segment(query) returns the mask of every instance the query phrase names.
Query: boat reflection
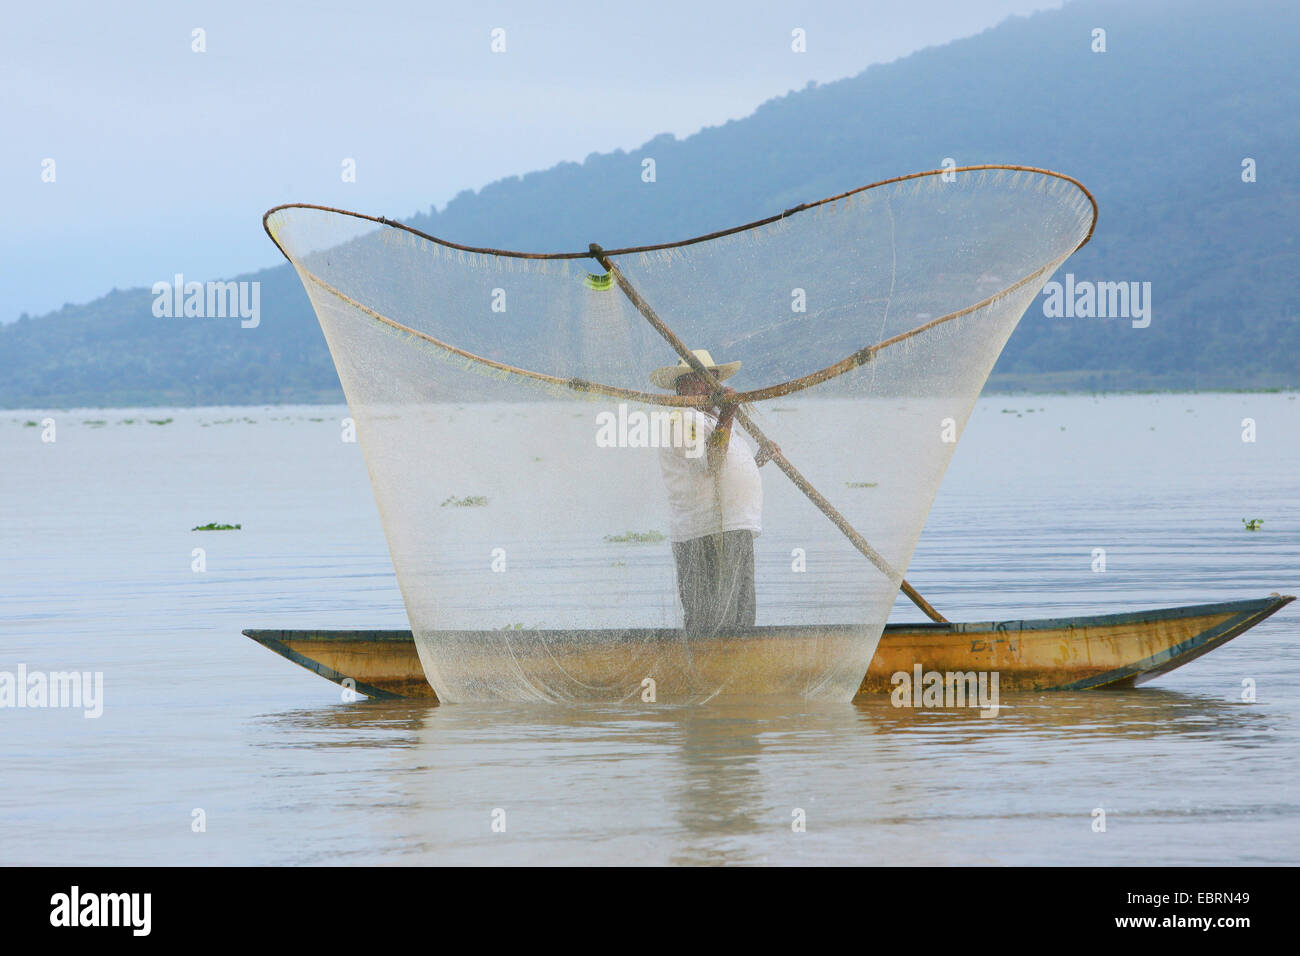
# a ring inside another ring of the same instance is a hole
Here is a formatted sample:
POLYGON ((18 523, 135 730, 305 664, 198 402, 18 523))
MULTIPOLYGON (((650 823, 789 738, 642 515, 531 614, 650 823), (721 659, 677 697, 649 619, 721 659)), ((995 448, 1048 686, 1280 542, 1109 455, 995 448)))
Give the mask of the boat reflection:
POLYGON ((1251 734, 1274 729, 1275 719, 1247 705, 1219 698, 1153 687, 1069 692, 1061 691, 1001 695, 997 716, 981 718, 979 708, 914 708, 893 706, 888 697, 860 698, 852 706, 876 730, 891 734, 922 734, 940 741, 951 738, 955 742, 983 739, 992 734, 1007 734, 1029 738, 1081 739, 1098 735, 1112 737, 1143 737, 1176 734, 1212 733, 1217 737, 1241 736, 1244 744, 1251 734))
POLYGON ((896 709, 885 698, 816 707, 758 699, 697 706, 432 705, 410 700, 369 701, 263 715, 257 745, 331 752, 346 764, 358 790, 345 801, 373 800, 366 816, 370 849, 402 863, 544 863, 558 860, 619 864, 751 864, 811 860, 840 863, 999 863, 986 831, 1026 826, 1050 833, 1087 832, 1088 810, 1104 797, 1086 773, 1123 754, 1127 788, 1138 786, 1142 752, 1192 748, 1198 735, 1245 748, 1276 736, 1278 716, 1247 705, 1170 690, 1138 690, 1002 695, 998 716, 981 719, 978 709, 896 709), (493 810, 505 810, 506 832, 493 831, 493 810), (1070 774, 1044 777, 1053 765, 1070 767, 1070 774), (791 826, 802 816, 806 833, 791 826))

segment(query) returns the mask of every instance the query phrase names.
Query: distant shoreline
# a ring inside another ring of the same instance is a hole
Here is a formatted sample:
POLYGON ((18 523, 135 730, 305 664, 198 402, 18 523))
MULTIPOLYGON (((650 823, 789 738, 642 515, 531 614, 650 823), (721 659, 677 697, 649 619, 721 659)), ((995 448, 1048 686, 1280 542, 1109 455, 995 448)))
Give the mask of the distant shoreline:
MULTIPOLYGON (((1196 373, 1181 373, 1162 381, 1148 374, 1141 376, 1128 371, 1071 370, 1055 372, 995 372, 984 386, 980 396, 1003 395, 1131 395, 1154 394, 1272 394, 1300 391, 1300 380, 1288 380, 1272 375, 1238 386, 1215 383, 1199 386, 1187 382, 1196 373), (1125 385, 1125 379, 1138 379, 1137 385, 1125 385)), ((100 396, 83 393, 59 393, 18 404, 0 397, 0 411, 67 410, 228 407, 233 408, 345 405, 342 389, 286 390, 287 395, 246 399, 222 394, 187 394, 123 390, 100 396)))

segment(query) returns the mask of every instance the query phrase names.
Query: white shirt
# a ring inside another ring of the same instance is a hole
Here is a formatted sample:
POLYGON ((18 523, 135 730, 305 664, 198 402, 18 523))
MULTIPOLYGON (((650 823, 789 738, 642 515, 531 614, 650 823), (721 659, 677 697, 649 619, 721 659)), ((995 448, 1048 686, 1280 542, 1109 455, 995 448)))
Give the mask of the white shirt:
POLYGON ((671 514, 670 540, 677 542, 728 531, 749 530, 756 536, 761 532, 762 482, 754 457, 757 449, 738 426, 733 425, 726 456, 714 474, 709 474, 707 443, 717 424, 712 417, 693 407, 672 413, 682 416, 684 441, 660 447, 660 458, 671 514), (696 458, 689 455, 697 447, 700 451, 696 458))

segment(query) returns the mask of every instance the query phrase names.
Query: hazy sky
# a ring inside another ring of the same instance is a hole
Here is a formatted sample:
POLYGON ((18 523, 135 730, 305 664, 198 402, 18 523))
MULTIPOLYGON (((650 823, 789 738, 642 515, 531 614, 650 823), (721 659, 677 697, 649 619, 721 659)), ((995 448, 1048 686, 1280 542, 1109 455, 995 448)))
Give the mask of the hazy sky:
POLYGON ((1050 0, 930 0, 926 3, 837 0, 815 3, 655 0, 634 4, 578 2, 327 2, 311 3, 219 2, 173 3, 30 3, 9 5, 0 39, 0 210, 0 322, 92 299, 111 289, 147 285, 180 272, 197 281, 231 275, 280 261, 259 223, 266 208, 287 201, 316 202, 402 217, 497 179, 619 148, 633 149, 663 131, 680 136, 750 114, 762 101, 816 81, 836 80, 919 49, 980 32, 1009 16, 1062 5, 1050 0), (791 52, 791 31, 806 30, 807 53, 791 52), (505 29, 505 53, 491 52, 493 28, 505 29), (356 182, 342 182, 342 162, 355 159, 356 182), (192 52, 194 29, 205 32, 206 53, 192 52), (55 182, 42 182, 43 160, 54 159, 55 182))

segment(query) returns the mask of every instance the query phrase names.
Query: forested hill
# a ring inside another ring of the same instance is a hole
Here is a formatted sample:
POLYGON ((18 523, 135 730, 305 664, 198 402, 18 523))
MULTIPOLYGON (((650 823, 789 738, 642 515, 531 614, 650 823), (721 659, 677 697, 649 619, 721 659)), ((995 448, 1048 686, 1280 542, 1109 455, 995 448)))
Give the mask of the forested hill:
MULTIPOLYGON (((961 165, 1008 163, 1053 168, 1080 179, 1094 192, 1102 212, 1095 238, 1064 268, 1079 280, 1151 282, 1152 314, 1146 329, 1126 319, 1049 318, 1034 304, 998 363, 992 387, 1108 389, 1300 387, 1300 268, 1296 236, 1300 206, 1293 154, 1300 141, 1300 100, 1295 53, 1300 36, 1300 5, 1292 3, 1080 0, 1061 10, 1012 19, 978 35, 764 103, 753 115, 680 140, 661 135, 634 151, 600 155, 498 182, 408 220, 422 230, 462 243, 542 251, 658 242, 709 232, 894 175, 937 167, 949 156, 961 165), (641 181, 642 159, 655 159, 656 182, 641 181), (1105 29, 1106 52, 1092 52, 1094 28, 1105 29), (1253 160, 1257 182, 1242 181, 1245 159, 1253 160)), ((0 326, 0 403, 7 407, 181 403, 259 403, 340 399, 341 393, 319 329, 296 276, 285 265, 242 277, 261 281, 261 325, 244 330, 237 319, 155 318, 151 290, 117 291, 89 304, 0 326)), ((267 242, 257 221, 249 222, 249 243, 267 242)))

